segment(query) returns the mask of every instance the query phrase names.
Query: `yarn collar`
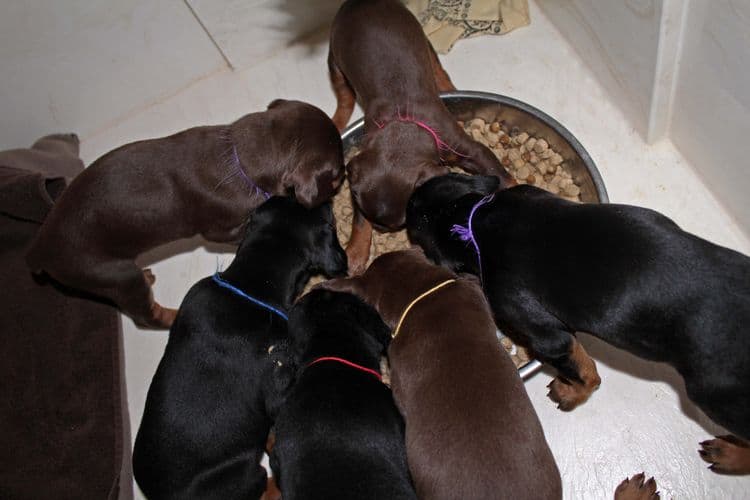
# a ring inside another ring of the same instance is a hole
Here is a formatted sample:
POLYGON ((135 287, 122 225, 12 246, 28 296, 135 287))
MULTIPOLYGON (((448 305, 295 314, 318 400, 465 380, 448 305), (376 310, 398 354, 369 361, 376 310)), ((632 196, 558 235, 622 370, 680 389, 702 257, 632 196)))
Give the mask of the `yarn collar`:
POLYGON ((414 305, 424 298, 442 288, 456 281, 456 279, 450 279, 445 281, 444 281, 419 295, 407 306, 401 315, 396 327, 392 334, 392 338, 396 337, 400 331, 401 326, 407 315, 414 305))
MULTIPOLYGON (((407 106, 407 114, 402 115, 399 107, 397 107, 396 117, 391 120, 385 120, 379 121, 373 118, 372 121, 379 129, 383 129, 387 124, 393 121, 397 121, 407 123, 412 123, 428 132, 434 140, 439 152, 444 150, 454 154, 459 157, 464 158, 469 158, 469 156, 458 151, 442 140, 438 132, 431 126, 424 121, 417 118, 413 115, 409 115, 407 106)), ((439 159, 444 160, 441 155, 439 159)))
POLYGON ((330 361, 339 363, 344 365, 361 371, 369 374, 375 377, 382 382, 382 377, 380 373, 374 370, 352 362, 343 358, 331 356, 323 356, 315 359, 309 363, 306 367, 310 368, 309 367, 318 363, 323 362, 330 361))
POLYGON ((281 310, 249 295, 235 286, 221 278, 219 272, 217 272, 212 277, 213 281, 221 287, 229 290, 233 293, 251 302, 276 314, 286 321, 288 321, 288 316, 281 310))
POLYGON ((260 194, 267 200, 271 197, 270 193, 264 190, 249 177, 245 172, 243 164, 239 158, 236 146, 233 143, 232 148, 233 157, 238 167, 239 173, 245 182, 249 187, 253 188, 256 194, 260 194))
POLYGON ((450 232, 458 236, 463 241, 469 241, 473 244, 477 257, 480 281, 482 278, 482 260, 478 243, 472 227, 473 218, 478 208, 490 202, 494 199, 495 194, 493 193, 479 200, 472 208, 470 212, 466 226, 456 224, 452 226, 450 232))

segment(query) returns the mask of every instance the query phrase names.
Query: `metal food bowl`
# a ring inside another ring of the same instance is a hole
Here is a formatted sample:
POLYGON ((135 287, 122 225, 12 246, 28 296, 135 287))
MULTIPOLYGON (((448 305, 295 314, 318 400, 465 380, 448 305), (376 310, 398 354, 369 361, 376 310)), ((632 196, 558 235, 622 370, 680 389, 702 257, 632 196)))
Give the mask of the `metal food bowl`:
MULTIPOLYGON (((449 111, 455 115, 456 119, 467 122, 474 118, 481 118, 490 123, 496 121, 506 126, 512 135, 515 130, 528 133, 530 136, 545 139, 552 149, 561 155, 568 170, 571 174, 574 182, 580 187, 580 197, 583 202, 592 203, 605 203, 609 201, 607 192, 600 174, 594 162, 580 142, 559 122, 539 109, 512 98, 497 94, 474 91, 457 91, 440 94, 449 111)), ((346 158, 350 149, 357 146, 364 132, 364 119, 359 119, 347 128, 342 134, 344 154, 346 158)), ((521 377, 526 378, 542 367, 538 360, 532 360, 518 369, 521 377)))

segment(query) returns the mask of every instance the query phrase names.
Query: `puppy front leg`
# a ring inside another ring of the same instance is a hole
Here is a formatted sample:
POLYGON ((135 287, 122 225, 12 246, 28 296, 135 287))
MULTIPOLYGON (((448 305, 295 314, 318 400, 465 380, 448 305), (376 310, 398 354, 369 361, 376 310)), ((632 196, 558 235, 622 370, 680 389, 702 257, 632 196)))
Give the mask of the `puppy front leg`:
POLYGON ((372 226, 359 209, 355 206, 352 224, 352 230, 350 238, 346 248, 350 276, 355 276, 361 274, 365 271, 369 258, 372 239, 372 226))
MULTIPOLYGON (((497 315, 497 319, 508 318, 507 322, 499 321, 501 328, 508 326, 508 335, 512 338, 517 336, 523 345, 529 346, 539 360, 554 367, 560 373, 549 385, 549 397, 556 402, 561 410, 568 411, 585 402, 599 386, 601 381, 594 362, 574 335, 568 331, 566 326, 548 312, 532 298, 526 296, 526 300, 514 305, 506 301, 497 315)), ((524 298, 522 294, 516 294, 515 298, 524 298)))
POLYGON ((455 91, 456 89, 449 76, 442 66, 435 50, 431 43, 428 42, 430 53, 430 59, 437 88, 439 92, 444 92, 455 91))
POLYGON ((456 152, 447 152, 447 160, 452 163, 456 163, 469 173, 483 175, 493 175, 499 177, 501 182, 501 188, 506 188, 518 185, 510 173, 505 169, 491 150, 487 147, 468 136, 451 115, 450 120, 444 120, 441 126, 442 139, 456 152))

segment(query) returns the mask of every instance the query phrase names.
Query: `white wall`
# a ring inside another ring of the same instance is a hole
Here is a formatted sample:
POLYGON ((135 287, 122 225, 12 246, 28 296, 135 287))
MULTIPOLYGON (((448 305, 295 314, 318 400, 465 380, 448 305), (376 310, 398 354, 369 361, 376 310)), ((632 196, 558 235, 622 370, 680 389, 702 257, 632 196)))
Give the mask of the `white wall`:
MULTIPOLYGON (((615 103, 619 103, 621 108, 640 134, 646 138, 649 134, 649 118, 656 71, 663 0, 537 0, 538 5, 594 72, 615 103)), ((558 61, 563 69, 566 61, 558 61)))
POLYGON ((674 98, 670 137, 679 150, 687 157, 709 187, 725 205, 745 230, 750 232, 750 165, 748 141, 750 130, 750 3, 746 0, 691 0, 685 25, 682 55, 674 98))
POLYGON ((745 0, 537 0, 538 4, 595 74, 614 101, 645 140, 651 143, 665 137, 671 139, 746 232, 750 233, 750 177, 746 173, 747 166, 745 136, 750 129, 750 4, 745 0))

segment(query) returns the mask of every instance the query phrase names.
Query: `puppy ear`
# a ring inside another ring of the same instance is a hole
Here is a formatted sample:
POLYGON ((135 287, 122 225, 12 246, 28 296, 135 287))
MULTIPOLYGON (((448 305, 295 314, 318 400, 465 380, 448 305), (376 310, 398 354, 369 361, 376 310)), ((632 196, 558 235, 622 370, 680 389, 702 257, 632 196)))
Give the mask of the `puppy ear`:
POLYGON ((271 109, 283 104, 287 102, 286 100, 282 99, 276 99, 274 100, 268 104, 267 109, 271 109))
POLYGON ((310 209, 329 199, 333 196, 334 192, 335 179, 338 177, 336 172, 329 169, 322 169, 315 166, 302 164, 290 171, 285 172, 282 176, 282 184, 286 190, 293 190, 296 200, 306 208, 310 209))
POLYGON ((314 289, 322 289, 337 292, 343 292, 352 294, 357 296, 361 296, 360 289, 360 277, 354 277, 352 278, 340 278, 324 281, 314 286, 314 289))
POLYGON ((486 195, 496 192, 500 188, 501 180, 497 176, 477 175, 470 176, 473 190, 486 195))
POLYGON ((417 166, 417 175, 415 181, 414 188, 417 188, 430 179, 439 176, 449 174, 449 169, 445 166, 432 163, 424 163, 417 166))

